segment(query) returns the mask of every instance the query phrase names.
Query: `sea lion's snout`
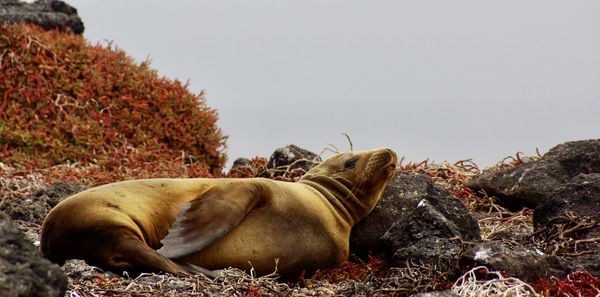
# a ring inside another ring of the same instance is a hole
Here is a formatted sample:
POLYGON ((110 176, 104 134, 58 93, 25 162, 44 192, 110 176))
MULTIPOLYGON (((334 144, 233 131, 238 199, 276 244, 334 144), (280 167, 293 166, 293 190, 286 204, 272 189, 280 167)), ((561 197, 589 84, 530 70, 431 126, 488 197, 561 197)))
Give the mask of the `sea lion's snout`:
POLYGON ((382 171, 385 171, 389 173, 395 172, 397 160, 397 154, 393 150, 386 148, 382 148, 373 151, 368 161, 365 171, 367 173, 366 176, 368 178, 382 171))
POLYGON ((386 148, 386 150, 391 157, 391 159, 389 164, 387 167, 395 173, 397 166, 398 158, 397 154, 393 150, 389 149, 386 148))

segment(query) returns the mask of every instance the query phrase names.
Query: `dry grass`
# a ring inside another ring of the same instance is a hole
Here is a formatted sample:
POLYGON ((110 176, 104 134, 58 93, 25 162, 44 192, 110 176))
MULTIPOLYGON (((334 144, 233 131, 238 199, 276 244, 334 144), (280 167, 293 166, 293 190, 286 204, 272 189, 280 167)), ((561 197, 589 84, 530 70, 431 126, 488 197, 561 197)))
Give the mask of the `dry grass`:
POLYGON ((485 266, 480 266, 471 269, 455 282, 451 290, 460 296, 521 296, 525 297, 534 296, 542 296, 535 292, 534 288, 528 284, 518 279, 510 277, 504 277, 501 273, 490 271, 485 266))
MULTIPOLYGON (((435 267, 414 263, 406 263, 405 267, 387 267, 383 261, 373 257, 366 263, 356 257, 340 267, 317 272, 313 278, 302 278, 295 282, 279 282, 275 274, 261 277, 236 269, 225 269, 222 276, 214 281, 202 276, 177 276, 166 274, 144 274, 134 277, 117 275, 103 271, 76 260, 68 261, 62 268, 70 278, 67 296, 409 296, 415 293, 450 289, 455 279, 449 279, 449 275, 435 267)), ((510 238, 522 242, 526 241, 533 242, 542 250, 551 251, 558 255, 567 255, 580 243, 570 240, 569 233, 587 228, 585 222, 573 217, 565 222, 561 230, 549 230, 537 233, 533 238, 532 212, 526 209, 519 212, 510 212, 494 203, 494 198, 465 188, 465 184, 482 171, 469 160, 452 163, 432 163, 428 161, 400 165, 398 171, 426 174, 464 202, 478 217, 484 240, 510 238)), ((76 180, 82 173, 89 174, 92 168, 75 164, 61 165, 38 171, 33 171, 0 163, 0 207, 10 200, 21 200, 59 180, 76 180)), ((532 287, 516 279, 505 277, 496 272, 485 271, 486 278, 481 278, 481 274, 474 270, 468 272, 454 283, 453 290, 461 296, 476 296, 472 294, 496 294, 493 296, 535 296, 532 287)), ((266 171, 269 177, 293 181, 304 173, 291 170, 289 166, 266 171)), ((239 176, 265 174, 265 158, 254 158, 249 167, 241 170, 239 176)), ((39 243, 39 222, 18 221, 20 226, 34 242, 39 243)), ((542 289, 549 292, 548 288, 561 282, 547 282, 542 289)), ((91 185, 99 181, 82 179, 91 185)), ((504 162, 499 167, 511 166, 504 162)), ((513 158, 520 161, 524 158, 513 158)))
POLYGON ((600 237, 579 239, 577 235, 597 226, 596 220, 590 218, 584 217, 568 212, 561 216, 553 218, 553 223, 551 228, 543 227, 533 234, 534 242, 539 249, 550 255, 554 255, 571 257, 594 253, 597 252, 596 245, 589 244, 600 243, 600 237))
POLYGON ((292 283, 278 282, 275 273, 267 276, 257 277, 252 274, 233 268, 222 270, 222 277, 212 280, 202 276, 175 276, 167 274, 142 274, 136 277, 120 276, 104 272, 96 268, 86 265, 83 261, 71 260, 62 267, 70 279, 69 289, 66 295, 71 296, 405 296, 422 291, 441 290, 449 288, 451 284, 447 282, 445 274, 437 271, 434 267, 411 264, 403 268, 391 268, 383 275, 378 276, 369 271, 362 279, 351 280, 347 279, 334 282, 328 280, 308 279, 292 283))

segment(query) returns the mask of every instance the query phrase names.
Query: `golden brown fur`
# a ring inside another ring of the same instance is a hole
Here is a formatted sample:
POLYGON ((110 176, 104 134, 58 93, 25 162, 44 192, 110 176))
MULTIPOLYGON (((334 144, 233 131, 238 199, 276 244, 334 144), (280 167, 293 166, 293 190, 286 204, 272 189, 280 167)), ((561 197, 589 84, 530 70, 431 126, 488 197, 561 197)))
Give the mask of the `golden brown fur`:
POLYGON ((209 270, 230 267, 249 269, 251 264, 259 274, 271 273, 275 268, 275 259, 279 259, 278 273, 289 278, 297 277, 303 270, 309 273, 316 269, 335 266, 347 259, 349 251, 349 236, 352 225, 369 213, 377 202, 385 186, 395 171, 396 155, 391 150, 382 149, 366 152, 354 152, 336 155, 310 170, 298 183, 290 183, 259 178, 247 179, 155 179, 124 181, 92 188, 68 198, 57 205, 45 219, 42 232, 42 252, 52 261, 59 263, 71 258, 85 259, 89 264, 115 271, 162 271, 174 273, 204 272, 200 266, 209 270))

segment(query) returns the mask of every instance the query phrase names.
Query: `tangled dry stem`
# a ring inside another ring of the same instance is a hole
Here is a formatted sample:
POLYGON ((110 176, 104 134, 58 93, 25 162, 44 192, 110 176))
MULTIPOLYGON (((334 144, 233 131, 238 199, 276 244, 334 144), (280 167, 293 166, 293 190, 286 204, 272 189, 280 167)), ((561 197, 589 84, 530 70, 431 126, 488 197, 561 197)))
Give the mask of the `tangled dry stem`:
POLYGON ((508 277, 504 277, 500 272, 490 271, 486 266, 478 266, 470 270, 457 280, 452 287, 452 291, 461 296, 521 296, 525 297, 534 296, 542 296, 537 294, 533 287, 526 283, 516 278, 508 277))
POLYGON ((307 170, 299 166, 305 164, 309 167, 313 167, 322 162, 318 160, 311 160, 302 158, 294 161, 288 165, 279 166, 274 168, 265 169, 259 176, 277 180, 289 181, 294 182, 301 178, 307 171, 307 170))
POLYGON ((489 240, 498 239, 505 235, 510 234, 515 240, 528 237, 533 233, 533 212, 529 209, 525 208, 515 213, 506 211, 506 210, 496 205, 493 204, 498 211, 491 211, 486 214, 488 215, 478 220, 479 222, 482 240, 489 240))
POLYGON ((66 296, 78 297, 89 296, 242 296, 407 296, 418 292, 447 289, 452 284, 448 282, 447 275, 431 266, 408 263, 406 267, 389 269, 384 275, 378 275, 373 270, 367 269, 367 273, 360 279, 346 279, 333 282, 314 278, 293 283, 278 282, 276 273, 260 277, 254 275, 238 269, 230 268, 222 271, 222 277, 212 280, 202 276, 175 276, 168 274, 149 274, 145 273, 133 278, 126 275, 118 276, 87 265, 81 261, 73 260, 67 262, 63 268, 70 278, 69 289, 66 296))
POLYGON ((536 148, 536 156, 524 156, 523 152, 518 152, 513 156, 508 156, 494 166, 488 169, 487 171, 497 171, 503 169, 521 165, 528 162, 539 160, 542 156, 538 148, 536 148))
POLYGON ((398 168, 398 172, 405 173, 425 174, 432 178, 433 181, 447 189, 450 193, 464 202, 469 209, 474 210, 482 207, 487 201, 483 201, 477 196, 475 192, 465 186, 467 182, 482 172, 479 168, 471 159, 458 161, 452 164, 447 162, 440 163, 436 163, 425 160, 419 163, 411 163, 403 164, 404 158, 402 158, 398 168))
MULTIPOLYGON (((115 275, 87 265, 81 261, 68 261, 63 268, 70 280, 67 296, 337 296, 341 295, 364 296, 409 296, 415 293, 448 289, 452 284, 448 273, 440 271, 436 267, 410 262, 404 267, 383 268, 374 262, 365 263, 356 258, 338 268, 320 272, 312 278, 290 283, 279 282, 274 274, 261 277, 236 269, 225 269, 222 278, 212 281, 202 276, 175 276, 167 274, 144 274, 134 277, 115 275)), ((532 234, 532 211, 526 209, 519 212, 510 212, 494 203, 494 198, 481 193, 475 193, 465 188, 464 184, 482 171, 469 160, 453 163, 434 164, 427 161, 400 165, 399 171, 426 174, 432 177, 435 182, 443 186, 460 199, 475 213, 481 215, 479 220, 484 240, 493 239, 503 234, 532 234)), ((84 173, 88 174, 93 168, 76 164, 59 165, 42 171, 33 171, 0 163, 0 209, 6 200, 22 199, 58 180, 75 180, 84 173)), ((535 243, 540 250, 557 255, 573 255, 590 252, 588 244, 599 242, 598 238, 586 239, 576 239, 575 235, 590 228, 595 222, 568 213, 554 230, 541 230, 532 236, 523 236, 521 243, 535 243)), ((477 296, 469 294, 490 294, 495 292, 496 296, 535 296, 530 286, 512 278, 502 278, 499 273, 486 271, 487 279, 482 279, 474 270, 468 272, 454 284, 454 290, 461 296, 477 296)), ((273 169, 268 177, 277 177, 293 181, 305 172, 295 172, 292 168, 298 163, 273 169)), ((28 222, 19 222, 20 226, 34 242, 39 239, 39 224, 28 222)), ((266 161, 255 159, 254 168, 265 168, 266 161)), ((549 287, 564 284, 556 280, 544 287, 547 292, 549 287)), ((86 180, 90 185, 99 181, 86 180)), ((255 176, 261 171, 251 170, 255 176)))
POLYGON ((220 278, 213 280, 201 275, 195 276, 176 276, 168 274, 153 274, 145 273, 133 278, 127 275, 119 276, 109 273, 104 273, 79 261, 69 261, 63 268, 72 279, 66 296, 96 296, 101 295, 124 296, 245 296, 252 292, 264 296, 279 295, 290 288, 285 284, 279 283, 271 275, 258 278, 237 269, 224 269, 220 278))
POLYGON ((533 234, 534 242, 539 249, 550 255, 567 256, 572 257, 595 253, 598 247, 597 243, 600 243, 600 237, 586 238, 579 238, 579 234, 584 233, 590 229, 596 227, 598 223, 595 219, 587 217, 583 217, 567 211, 564 215, 554 218, 550 228, 543 227, 533 234))

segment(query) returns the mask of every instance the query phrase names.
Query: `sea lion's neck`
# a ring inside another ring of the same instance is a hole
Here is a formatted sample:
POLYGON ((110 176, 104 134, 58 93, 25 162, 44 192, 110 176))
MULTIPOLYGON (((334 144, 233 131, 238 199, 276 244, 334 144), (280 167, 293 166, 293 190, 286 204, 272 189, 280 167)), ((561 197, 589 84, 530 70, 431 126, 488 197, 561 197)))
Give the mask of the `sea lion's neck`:
POLYGON ((305 176, 298 182, 310 186, 319 191, 347 222, 352 226, 364 216, 365 207, 351 190, 345 185, 339 181, 330 177, 318 175, 313 175, 309 176, 305 176))

